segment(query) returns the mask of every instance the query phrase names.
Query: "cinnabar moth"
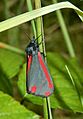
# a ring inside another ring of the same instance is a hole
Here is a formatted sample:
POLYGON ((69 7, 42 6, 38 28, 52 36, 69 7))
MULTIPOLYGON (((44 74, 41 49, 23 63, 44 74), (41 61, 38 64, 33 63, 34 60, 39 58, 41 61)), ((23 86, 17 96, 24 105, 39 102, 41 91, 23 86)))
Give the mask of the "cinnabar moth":
POLYGON ((53 84, 52 79, 48 70, 48 68, 46 62, 45 63, 44 58, 42 54, 40 53, 38 44, 35 39, 34 36, 33 38, 28 46, 27 45, 26 52, 27 61, 26 74, 26 82, 27 92, 35 95, 43 97, 47 97, 51 95, 53 92, 54 88, 53 84))

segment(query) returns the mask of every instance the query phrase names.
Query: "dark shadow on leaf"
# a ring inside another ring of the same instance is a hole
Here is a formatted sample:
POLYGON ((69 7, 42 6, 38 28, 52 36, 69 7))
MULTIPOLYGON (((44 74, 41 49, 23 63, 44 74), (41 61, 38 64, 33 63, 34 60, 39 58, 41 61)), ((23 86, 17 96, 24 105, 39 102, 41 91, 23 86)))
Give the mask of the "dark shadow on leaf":
MULTIPOLYGON (((28 98, 24 98, 21 102, 22 106, 23 105, 28 109, 36 113, 37 114, 43 116, 41 117, 45 116, 43 114, 43 106, 35 104, 32 103, 28 98)), ((37 96, 36 97, 37 99, 37 96)))

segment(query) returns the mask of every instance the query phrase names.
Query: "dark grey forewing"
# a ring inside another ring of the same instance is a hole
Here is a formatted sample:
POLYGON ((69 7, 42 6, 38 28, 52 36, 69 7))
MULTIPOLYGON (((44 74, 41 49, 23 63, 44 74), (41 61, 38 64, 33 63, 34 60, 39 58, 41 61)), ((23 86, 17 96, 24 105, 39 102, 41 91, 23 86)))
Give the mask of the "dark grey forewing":
POLYGON ((27 79, 28 77, 27 82, 28 80, 27 84, 28 88, 27 86, 28 90, 28 92, 34 94, 34 95, 38 95, 43 97, 47 96, 45 94, 46 92, 50 92, 51 95, 53 92, 53 88, 49 88, 48 86, 48 82, 46 78, 45 74, 39 63, 38 56, 39 55, 34 55, 32 58, 32 63, 30 69, 28 73, 28 75, 27 79), (33 92, 32 90, 33 87, 37 87, 36 88, 33 92))

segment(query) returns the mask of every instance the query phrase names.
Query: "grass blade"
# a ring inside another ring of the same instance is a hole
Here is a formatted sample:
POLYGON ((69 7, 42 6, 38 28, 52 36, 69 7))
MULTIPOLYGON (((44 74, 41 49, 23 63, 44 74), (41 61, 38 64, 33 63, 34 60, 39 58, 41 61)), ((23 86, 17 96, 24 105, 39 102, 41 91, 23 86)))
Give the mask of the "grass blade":
POLYGON ((65 65, 65 67, 71 80, 74 87, 78 93, 79 97, 79 98, 81 102, 82 108, 83 106, 83 96, 80 92, 79 88, 75 82, 73 76, 72 78, 72 74, 71 74, 67 65, 65 65))
POLYGON ((83 21, 83 11, 82 11, 78 8, 69 2, 61 2, 56 4, 55 4, 40 8, 39 9, 28 12, 22 14, 9 19, 4 21, 0 22, 0 32, 1 32, 14 27, 26 22, 36 18, 43 15, 47 14, 56 10, 58 10, 64 8, 70 8, 74 9, 82 21, 83 21))
POLYGON ((24 56, 24 51, 21 50, 12 46, 8 45, 4 43, 0 42, 0 48, 3 48, 14 52, 23 56, 24 56))
MULTIPOLYGON (((63 16, 60 10, 57 10, 56 13, 58 19, 61 29, 65 42, 68 50, 71 57, 75 57, 75 54, 73 46, 71 41, 70 36, 67 29, 63 16)), ((57 0, 51 0, 54 2, 52 3, 57 3, 57 0)))

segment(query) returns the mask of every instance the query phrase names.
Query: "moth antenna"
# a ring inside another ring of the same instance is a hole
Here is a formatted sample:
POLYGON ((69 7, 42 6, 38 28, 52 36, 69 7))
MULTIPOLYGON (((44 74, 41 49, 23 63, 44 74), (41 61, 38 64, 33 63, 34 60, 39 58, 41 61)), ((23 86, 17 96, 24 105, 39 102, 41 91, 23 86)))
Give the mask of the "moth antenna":
POLYGON ((43 35, 41 34, 34 40, 37 41, 37 39, 41 36, 43 35))
POLYGON ((29 39, 31 41, 30 37, 29 36, 26 32, 24 32, 29 39))

